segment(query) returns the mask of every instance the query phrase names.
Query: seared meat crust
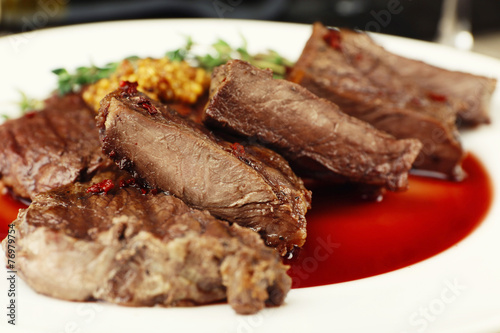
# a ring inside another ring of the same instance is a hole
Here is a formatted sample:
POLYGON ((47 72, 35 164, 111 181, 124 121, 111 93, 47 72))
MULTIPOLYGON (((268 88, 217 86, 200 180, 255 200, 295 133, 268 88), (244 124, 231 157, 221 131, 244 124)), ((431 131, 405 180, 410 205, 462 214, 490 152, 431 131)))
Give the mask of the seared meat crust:
MULTIPOLYGON (((92 183, 98 183, 106 179, 112 181, 116 186, 105 194, 87 193, 91 183, 77 183, 35 196, 31 205, 26 210, 21 210, 16 221, 16 267, 20 276, 37 292, 54 297, 74 301, 99 300, 131 306, 183 306, 210 303, 226 299, 236 312, 244 314, 255 313, 266 305, 281 305, 292 283, 279 256, 273 249, 266 247, 258 234, 248 229, 216 219, 207 212, 190 208, 180 200, 166 193, 144 194, 135 187, 119 188, 120 179, 125 182, 131 176, 122 174, 119 179, 113 171, 97 174, 92 183)), ((3 245, 6 250, 7 244, 6 240, 3 245)))
POLYGON ((311 195, 283 158, 275 152, 259 146, 222 140, 201 126, 185 119, 164 105, 155 102, 130 88, 125 87, 108 95, 102 102, 98 121, 104 150, 121 168, 129 171, 152 187, 168 191, 194 207, 207 210, 215 216, 252 229, 260 233, 268 245, 274 247, 283 255, 304 244, 306 236, 306 225, 305 214, 310 206, 311 195))
POLYGON ((345 114, 334 104, 318 97, 299 85, 288 81, 273 79, 271 71, 261 70, 241 60, 233 60, 214 70, 209 104, 205 111, 205 122, 256 139, 276 149, 291 161, 304 164, 304 160, 309 160, 327 169, 332 173, 350 181, 385 186, 392 190, 406 189, 408 172, 421 147, 420 141, 411 139, 398 140, 364 122, 345 114))
POLYGON ((25 198, 30 198, 39 193, 78 181, 89 180, 96 170, 109 164, 109 160, 101 151, 101 145, 95 123, 95 115, 85 104, 80 95, 71 94, 61 97, 55 95, 45 101, 45 107, 42 111, 30 112, 18 119, 8 120, 0 126, 0 140, 3 145, 0 151, 0 178, 5 185, 11 188, 16 195, 25 198))

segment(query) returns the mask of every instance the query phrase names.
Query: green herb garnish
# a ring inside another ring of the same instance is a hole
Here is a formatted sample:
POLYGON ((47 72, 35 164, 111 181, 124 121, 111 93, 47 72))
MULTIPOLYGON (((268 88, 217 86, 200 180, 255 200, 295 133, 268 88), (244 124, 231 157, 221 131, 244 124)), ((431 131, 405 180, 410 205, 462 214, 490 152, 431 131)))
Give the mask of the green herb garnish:
POLYGON ((182 61, 186 60, 191 51, 192 47, 194 44, 191 37, 189 36, 187 37, 186 38, 186 44, 185 46, 175 50, 166 52, 166 56, 172 61, 182 61))
MULTIPOLYGON (((20 114, 18 115, 23 115, 28 111, 34 111, 43 109, 44 105, 44 101, 37 99, 28 97, 24 91, 18 90, 19 94, 20 94, 20 98, 19 102, 16 103, 18 107, 20 114)), ((0 116, 4 121, 9 119, 12 117, 6 114, 0 114, 0 116)))
POLYGON ((222 65, 231 59, 238 57, 239 52, 231 47, 228 43, 221 39, 220 39, 211 45, 211 47, 213 50, 213 55, 209 53, 203 56, 195 56, 196 61, 198 62, 199 66, 211 72, 215 67, 222 65))
POLYGON ((117 68, 120 62, 114 62, 103 67, 99 67, 94 65, 89 67, 78 67, 74 73, 69 73, 66 69, 62 68, 54 69, 52 72, 58 76, 58 88, 59 94, 63 95, 72 92, 76 92, 80 90, 82 86, 94 83, 100 79, 109 77, 117 68))
MULTIPOLYGON (((23 91, 19 91, 21 98, 19 104, 19 108, 22 114, 26 113, 27 111, 38 110, 42 109, 44 106, 44 102, 40 100, 28 97, 23 91)), ((8 118, 8 116, 4 116, 4 118, 8 118)))
MULTIPOLYGON (((229 45, 225 40, 219 39, 210 46, 209 52, 202 56, 194 54, 192 49, 195 44, 189 35, 186 39, 186 44, 181 48, 167 52, 165 55, 173 61, 190 61, 196 66, 202 67, 208 71, 212 71, 216 67, 225 63, 231 59, 242 59, 260 68, 268 68, 272 70, 276 78, 283 78, 286 72, 286 68, 294 64, 274 51, 269 49, 266 53, 260 53, 252 56, 248 51, 246 40, 242 37, 242 46, 235 48, 229 45)), ((72 74, 66 68, 59 68, 52 71, 58 78, 58 85, 57 89, 60 95, 64 95, 71 92, 78 92, 82 86, 94 83, 101 79, 106 78, 113 74, 119 66, 120 62, 114 62, 102 67, 93 65, 89 67, 79 67, 72 74)), ((133 61, 139 58, 134 56, 125 59, 133 61)))
POLYGON ((247 42, 242 35, 242 45, 236 49, 231 46, 225 41, 220 38, 210 46, 209 52, 202 56, 191 53, 192 48, 195 44, 190 37, 187 36, 186 45, 176 50, 165 53, 173 61, 180 61, 184 60, 193 62, 197 66, 204 68, 208 71, 212 71, 216 67, 221 65, 232 59, 240 59, 248 62, 257 67, 265 69, 268 68, 272 70, 275 78, 283 78, 286 73, 286 68, 291 67, 293 63, 280 55, 275 50, 269 50, 265 53, 260 53, 253 55, 248 52, 247 46, 247 42))

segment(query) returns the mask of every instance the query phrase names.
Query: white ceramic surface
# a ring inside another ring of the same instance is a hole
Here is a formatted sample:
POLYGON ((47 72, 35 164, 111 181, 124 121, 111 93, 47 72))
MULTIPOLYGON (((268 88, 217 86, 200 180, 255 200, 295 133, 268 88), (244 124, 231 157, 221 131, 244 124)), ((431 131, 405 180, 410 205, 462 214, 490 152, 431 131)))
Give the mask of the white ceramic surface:
MULTIPOLYGON (((366 279, 326 286, 291 290, 284 306, 265 310, 253 316, 237 316, 229 306, 224 304, 189 308, 131 308, 99 303, 75 303, 57 300, 36 294, 17 277, 17 324, 15 328, 7 324, 7 272, 0 268, 0 332, 197 332, 380 332, 386 333, 435 332, 472 333, 500 332, 500 200, 497 194, 500 184, 500 94, 497 88, 492 105, 493 124, 463 134, 464 146, 479 157, 491 175, 495 191, 493 207, 481 225, 467 238, 451 248, 427 260, 399 270, 366 279)), ((220 37, 235 45, 241 44, 240 33, 247 39, 251 52, 273 48, 291 59, 297 59, 312 28, 307 25, 231 20, 148 20, 143 21, 104 23, 50 29, 0 38, 0 113, 10 112, 15 115, 19 88, 29 96, 44 98, 56 85, 56 76, 50 73, 52 69, 62 67, 72 68, 93 63, 100 65, 132 55, 157 57, 183 44, 185 35, 192 36, 196 43, 208 45, 220 37)), ((450 69, 470 72, 500 78, 500 61, 475 54, 458 51, 434 44, 376 34, 376 40, 391 51, 450 69)))

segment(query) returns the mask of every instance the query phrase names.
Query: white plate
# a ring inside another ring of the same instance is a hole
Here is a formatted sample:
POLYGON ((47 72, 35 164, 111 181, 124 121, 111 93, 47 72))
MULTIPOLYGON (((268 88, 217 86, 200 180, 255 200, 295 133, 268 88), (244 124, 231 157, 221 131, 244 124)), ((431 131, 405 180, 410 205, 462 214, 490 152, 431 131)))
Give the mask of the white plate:
MULTIPOLYGON (((188 308, 130 308, 98 303, 74 303, 53 299, 36 294, 18 278, 17 321, 16 331, 39 332, 185 332, 324 332, 381 332, 385 333, 422 332, 500 332, 500 206, 499 197, 495 194, 493 206, 483 223, 469 237, 442 253, 420 263, 392 272, 369 278, 327 286, 291 290, 283 307, 264 310, 253 316, 239 316, 226 304, 188 308)), ((230 20, 149 20, 142 21, 82 25, 48 30, 0 38, 0 111, 14 111, 20 88, 30 96, 42 98, 56 85, 56 77, 49 71, 59 67, 73 68, 92 63, 100 65, 131 55, 148 56, 162 56, 164 52, 184 44, 184 35, 190 35, 199 44, 210 44, 219 36, 234 45, 240 45, 242 34, 248 41, 251 52, 272 48, 292 59, 297 59, 312 28, 306 25, 230 20)), ((419 59, 444 67, 500 78, 500 61, 471 53, 460 52, 434 44, 386 36, 376 35, 376 39, 388 49, 400 54, 419 59)), ((493 124, 464 134, 464 145, 481 159, 492 177, 495 193, 500 187, 500 94, 497 89, 492 106, 493 124)), ((6 323, 7 283, 5 270, 0 278, 1 332, 12 326, 6 323)))

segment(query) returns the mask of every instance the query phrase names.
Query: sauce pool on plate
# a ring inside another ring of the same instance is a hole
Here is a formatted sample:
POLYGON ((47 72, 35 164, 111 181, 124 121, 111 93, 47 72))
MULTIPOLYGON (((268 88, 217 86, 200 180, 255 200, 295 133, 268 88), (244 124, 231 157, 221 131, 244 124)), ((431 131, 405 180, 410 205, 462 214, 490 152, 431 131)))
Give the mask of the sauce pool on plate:
MULTIPOLYGON (((492 187, 488 174, 474 155, 469 154, 462 165, 469 176, 462 182, 454 182, 415 176, 410 176, 408 191, 399 193, 386 192, 382 201, 378 202, 362 200, 348 192, 336 191, 334 186, 313 187, 313 207, 307 215, 308 227, 308 238, 305 246, 293 260, 287 263, 291 265, 289 272, 293 279, 293 288, 299 288, 324 285, 354 280, 389 272, 419 262, 439 253, 454 245, 471 233, 485 217, 492 202, 492 187)), ((16 217, 18 209, 27 207, 7 194, 0 195, 0 240, 7 236, 8 226, 16 217)))
POLYGON ((488 174, 476 157, 470 154, 463 161, 463 167, 468 176, 461 182, 457 182, 414 176, 409 177, 409 191, 397 193, 386 192, 381 202, 365 201, 344 193, 336 192, 327 187, 313 188, 312 208, 306 217, 308 234, 306 244, 297 257, 292 262, 289 274, 293 277, 293 288, 317 286, 354 280, 389 272, 419 262, 439 253, 454 245, 471 233, 484 220, 492 201, 492 187, 488 174))
POLYGON ((0 240, 2 240, 6 237, 8 233, 9 225, 12 221, 14 221, 17 216, 19 209, 28 207, 26 205, 15 199, 0 185, 0 202, 0 240))

